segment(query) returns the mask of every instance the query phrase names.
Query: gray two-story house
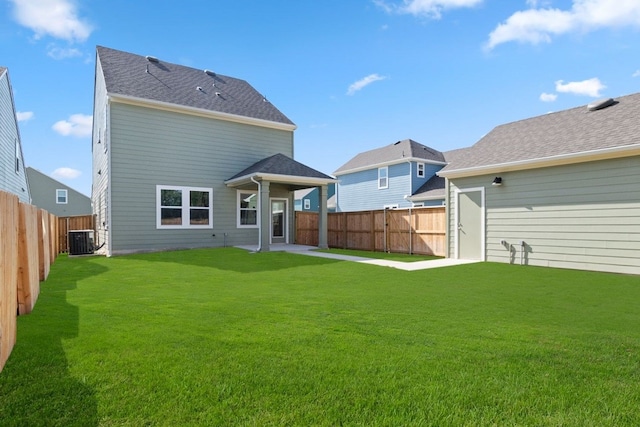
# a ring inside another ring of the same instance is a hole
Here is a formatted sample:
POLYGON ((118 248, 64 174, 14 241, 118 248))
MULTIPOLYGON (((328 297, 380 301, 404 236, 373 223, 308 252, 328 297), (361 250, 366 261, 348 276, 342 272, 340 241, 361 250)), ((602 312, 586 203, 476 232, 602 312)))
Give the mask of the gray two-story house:
POLYGON ((69 186, 55 179, 32 167, 27 167, 26 169, 32 201, 32 204, 53 214, 59 217, 65 217, 91 215, 92 211, 90 198, 69 186))
POLYGON ((17 119, 12 87, 10 81, 8 69, 0 66, 0 190, 17 195, 20 201, 26 203, 30 203, 30 195, 28 181, 25 170, 23 154, 17 119))
MULTIPOLYGON (((294 123, 246 81, 220 74, 215 70, 192 68, 168 62, 153 56, 144 56, 97 46, 94 100, 94 118, 92 143, 93 167, 92 201, 98 228, 98 245, 103 244, 106 255, 184 248, 254 245, 256 250, 266 251, 275 243, 293 243, 293 191, 316 186, 324 195, 333 178, 294 160, 294 123)), ((320 246, 326 246, 326 203, 321 209, 320 246)))

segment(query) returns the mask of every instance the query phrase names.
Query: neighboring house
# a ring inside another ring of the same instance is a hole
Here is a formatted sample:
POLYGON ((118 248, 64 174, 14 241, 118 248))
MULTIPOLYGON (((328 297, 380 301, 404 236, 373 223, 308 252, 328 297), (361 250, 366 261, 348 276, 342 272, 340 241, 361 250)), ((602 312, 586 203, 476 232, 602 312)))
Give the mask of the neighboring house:
POLYGON ((0 190, 15 194, 19 197, 19 200, 25 203, 30 203, 30 194, 27 176, 25 171, 24 160, 13 95, 12 88, 9 77, 8 68, 0 66, 0 190))
POLYGON ((614 99, 602 100, 585 107, 575 108, 498 126, 438 173, 448 181, 447 205, 448 211, 448 257, 475 259, 541 266, 640 274, 640 140, 640 93, 614 99))
MULTIPOLYGON (((319 190, 317 187, 294 191, 295 209, 296 211, 313 212, 318 212, 320 207, 319 190)), ((336 205, 335 204, 335 182, 328 185, 328 193, 327 206, 328 212, 335 212, 336 205)))
POLYGON ((423 145, 410 139, 406 139, 384 147, 364 152, 357 155, 333 173, 338 178, 337 191, 337 211, 342 212, 383 209, 384 208, 403 208, 415 206, 442 205, 444 198, 428 199, 413 202, 409 199, 415 194, 425 191, 420 189, 426 185, 435 174, 446 165, 446 159, 442 152, 423 145))
MULTIPOLYGON (((166 62, 151 56, 142 56, 97 46, 94 100, 92 202, 98 225, 98 245, 103 244, 107 255, 171 249, 239 245, 255 245, 257 250, 267 251, 272 243, 289 243, 294 234, 293 190, 318 186, 324 195, 333 178, 293 160, 295 124, 245 81, 206 70, 196 69, 166 62)), ((320 211, 319 246, 326 247, 326 205, 320 211)))
POLYGON ((32 200, 32 204, 53 214, 59 217, 64 217, 88 215, 92 215, 91 199, 87 196, 35 169, 31 167, 26 168, 32 200))

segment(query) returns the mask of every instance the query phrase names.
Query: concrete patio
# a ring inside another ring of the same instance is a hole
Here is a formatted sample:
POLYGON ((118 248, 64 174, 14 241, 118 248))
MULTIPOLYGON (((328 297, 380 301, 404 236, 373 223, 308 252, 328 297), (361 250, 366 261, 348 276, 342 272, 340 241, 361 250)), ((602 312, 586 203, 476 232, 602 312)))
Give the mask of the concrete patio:
MULTIPOLYGON (((289 244, 270 244, 270 251, 282 251, 324 258, 356 262, 387 267, 395 268, 407 271, 412 271, 453 266, 481 262, 478 260, 471 260, 444 258, 433 260, 410 262, 403 262, 354 256, 329 253, 316 251, 317 247, 312 246, 289 244)), ((253 245, 237 246, 236 247, 253 252, 257 251, 257 246, 253 245)))

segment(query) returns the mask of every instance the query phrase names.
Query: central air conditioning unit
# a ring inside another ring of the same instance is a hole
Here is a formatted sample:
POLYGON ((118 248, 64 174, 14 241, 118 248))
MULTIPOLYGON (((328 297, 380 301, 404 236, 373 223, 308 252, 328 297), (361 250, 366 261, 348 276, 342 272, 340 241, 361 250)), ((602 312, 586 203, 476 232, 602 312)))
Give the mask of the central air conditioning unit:
POLYGON ((94 250, 94 246, 93 237, 94 230, 74 230, 72 231, 68 231, 69 255, 76 255, 93 254, 94 250))

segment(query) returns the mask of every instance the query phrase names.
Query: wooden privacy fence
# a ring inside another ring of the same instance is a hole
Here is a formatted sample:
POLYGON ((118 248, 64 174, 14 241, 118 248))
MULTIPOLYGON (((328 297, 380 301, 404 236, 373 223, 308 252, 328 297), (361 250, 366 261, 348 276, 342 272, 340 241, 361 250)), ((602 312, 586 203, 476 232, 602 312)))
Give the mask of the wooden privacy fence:
MULTIPOLYGON (((328 213, 328 234, 327 238, 329 247, 336 248, 402 253, 445 256, 446 228, 446 218, 445 207, 426 207, 418 208, 332 213, 328 213)), ((315 246, 318 244, 318 213, 296 211, 296 243, 315 246)))
POLYGON ((57 217, 58 227, 57 226, 58 233, 58 253, 65 253, 69 252, 69 246, 68 233, 69 231, 84 230, 93 230, 95 234, 95 215, 85 215, 81 216, 61 217, 57 217))
POLYGON ((0 191, 0 372, 4 366, 15 344, 17 327, 16 316, 30 313, 33 309, 40 291, 40 282, 47 278, 50 266, 57 256, 57 218, 47 212, 29 204, 21 203, 16 195, 0 191))

